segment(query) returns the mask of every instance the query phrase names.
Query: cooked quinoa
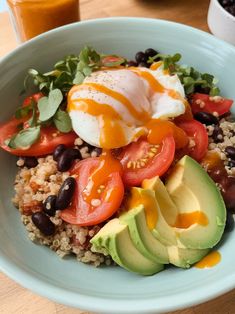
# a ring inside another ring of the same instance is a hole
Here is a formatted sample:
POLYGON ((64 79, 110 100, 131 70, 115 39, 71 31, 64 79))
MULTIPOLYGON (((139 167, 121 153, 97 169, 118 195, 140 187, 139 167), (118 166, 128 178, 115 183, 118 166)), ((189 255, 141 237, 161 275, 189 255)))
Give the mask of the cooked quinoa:
MULTIPOLYGON (((13 203, 19 210, 21 214, 21 219, 28 233, 30 240, 48 246, 61 257, 71 254, 75 255, 78 261, 85 263, 90 263, 96 266, 103 264, 110 265, 112 261, 110 256, 106 256, 92 251, 91 248, 90 239, 100 230, 100 226, 84 227, 69 224, 63 221, 59 216, 60 212, 58 210, 55 216, 50 218, 56 227, 56 233, 52 236, 46 236, 42 234, 32 221, 31 217, 33 212, 42 211, 42 204, 49 195, 57 195, 60 188, 65 179, 69 177, 69 172, 59 172, 57 168, 57 162, 53 160, 53 155, 49 155, 43 158, 38 158, 38 166, 29 169, 24 166, 24 160, 20 157, 17 162, 19 169, 15 181, 15 195, 13 199, 13 203)), ((97 150, 92 150, 87 146, 81 146, 80 151, 83 159, 92 156, 97 156, 97 150)), ((75 147, 83 145, 82 139, 77 139, 75 142, 75 147)))
POLYGON ((220 158, 224 163, 226 171, 227 171, 228 175, 235 176, 235 165, 229 157, 227 156, 225 151, 226 147, 231 146, 235 147, 235 123, 230 116, 229 118, 220 120, 220 122, 218 126, 213 125, 207 126, 207 130, 209 137, 209 145, 208 150, 219 154, 220 158))

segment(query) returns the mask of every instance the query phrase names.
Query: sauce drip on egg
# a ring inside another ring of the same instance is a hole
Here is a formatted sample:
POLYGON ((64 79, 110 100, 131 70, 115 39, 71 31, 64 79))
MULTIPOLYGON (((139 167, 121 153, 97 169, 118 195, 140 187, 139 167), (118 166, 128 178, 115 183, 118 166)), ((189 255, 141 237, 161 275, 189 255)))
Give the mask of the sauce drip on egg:
POLYGON ((175 117, 184 113, 186 100, 185 101, 183 88, 177 76, 171 76, 162 69, 162 62, 158 62, 156 66, 155 70, 134 67, 105 70, 95 72, 90 76, 86 78, 82 84, 74 86, 70 91, 68 97, 68 111, 72 120, 73 127, 75 131, 83 140, 92 145, 106 149, 111 149, 124 146, 138 139, 138 137, 148 133, 147 126, 149 121, 161 118, 175 117))

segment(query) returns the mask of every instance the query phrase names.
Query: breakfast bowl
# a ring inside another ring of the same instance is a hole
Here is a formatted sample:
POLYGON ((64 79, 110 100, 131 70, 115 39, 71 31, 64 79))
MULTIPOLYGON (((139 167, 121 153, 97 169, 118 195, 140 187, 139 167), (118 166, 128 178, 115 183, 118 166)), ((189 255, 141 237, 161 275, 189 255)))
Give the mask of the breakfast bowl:
MULTIPOLYGON (((23 286, 39 294, 52 300, 66 305, 99 313, 161 313, 187 307, 207 301, 229 291, 235 287, 235 266, 233 262, 235 255, 233 248, 235 239, 235 232, 226 233, 217 248, 222 256, 221 261, 214 267, 206 269, 192 268, 186 270, 168 266, 165 271, 155 275, 145 277, 132 273, 127 272, 123 269, 116 266, 98 268, 78 262, 72 257, 59 258, 45 246, 35 245, 28 239, 27 234, 21 223, 19 214, 12 204, 14 178, 16 173, 16 158, 1 150, 0 155, 1 172, 0 183, 1 188, 0 225, 0 270, 23 286)), ((43 72, 48 71, 55 63, 66 55, 77 54, 86 45, 90 45, 100 52, 118 55, 131 59, 137 51, 152 47, 163 53, 173 54, 177 52, 183 55, 182 63, 190 65, 203 72, 212 73, 219 81, 219 86, 223 95, 227 98, 235 99, 234 81, 235 53, 234 47, 221 41, 206 33, 186 26, 166 21, 140 18, 109 18, 82 22, 62 27, 39 36, 22 45, 0 61, 1 75, 0 82, 1 122, 10 118, 22 101, 22 83, 29 68, 36 68, 43 72)))

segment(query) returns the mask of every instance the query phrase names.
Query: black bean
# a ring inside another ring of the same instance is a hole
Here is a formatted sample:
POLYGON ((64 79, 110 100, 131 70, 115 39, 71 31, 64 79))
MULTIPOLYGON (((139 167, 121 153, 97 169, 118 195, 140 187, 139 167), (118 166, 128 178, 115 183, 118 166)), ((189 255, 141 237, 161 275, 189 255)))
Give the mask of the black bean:
POLYGON ((136 62, 138 63, 142 62, 146 62, 148 59, 148 58, 145 54, 144 52, 140 51, 136 53, 135 58, 136 62))
POLYGON ((146 62, 141 62, 137 65, 140 67, 145 67, 147 68, 151 65, 146 62))
POLYGON ((206 94, 210 94, 210 87, 201 87, 199 84, 197 87, 196 85, 194 92, 206 94))
POLYGON ((74 159, 82 159, 81 155, 80 150, 74 148, 70 148, 66 150, 66 153, 71 155, 74 159))
POLYGON ((235 213, 235 196, 234 198, 235 192, 235 177, 228 177, 229 181, 226 188, 223 192, 223 196, 225 204, 228 210, 234 213, 235 213))
POLYGON ((219 143, 223 142, 224 139, 222 138, 224 137, 223 130, 218 126, 220 125, 215 125, 212 135, 212 137, 215 143, 219 143))
POLYGON ((73 161, 76 159, 81 159, 81 154, 79 150, 71 148, 69 148, 62 152, 62 153, 59 157, 57 161, 57 167, 59 171, 64 172, 68 170, 69 170, 72 165, 73 161))
POLYGON ((231 168, 235 167, 235 160, 230 160, 228 163, 228 167, 231 168))
POLYGON ((216 167, 216 166, 209 170, 208 172, 211 177, 215 182, 220 184, 223 191, 225 191, 226 190, 229 183, 229 182, 228 178, 227 173, 224 167, 216 167))
POLYGON ((102 153, 102 149, 97 147, 96 147, 92 150, 97 153, 97 156, 100 156, 102 153))
POLYGON ((159 53, 154 49, 153 48, 149 48, 145 50, 145 55, 149 57, 153 57, 159 53))
POLYGON ((227 213, 226 221, 225 230, 227 232, 231 232, 234 228, 234 219, 232 214, 228 212, 227 213))
POLYGON ((134 66, 135 67, 138 65, 136 61, 131 60, 127 62, 127 65, 130 67, 134 66))
POLYGON ((37 212, 32 214, 32 221, 34 224, 44 235, 49 236, 54 234, 55 232, 55 226, 47 215, 43 212, 37 212))
POLYGON ((38 161, 36 157, 23 157, 24 162, 24 166, 28 168, 33 168, 37 166, 38 165, 38 161))
POLYGON ((194 118, 204 124, 209 125, 216 124, 214 125, 218 124, 218 119, 213 115, 209 113, 201 111, 202 112, 196 112, 198 113, 194 114, 194 118))
POLYGON ((57 167, 59 171, 64 172, 69 170, 72 165, 72 163, 74 160, 73 156, 68 154, 66 154, 66 151, 62 153, 59 157, 57 163, 57 167))
POLYGON ((55 203, 56 205, 56 197, 57 199, 56 195, 49 195, 43 203, 43 210, 46 214, 50 216, 54 216, 56 212, 55 203))
POLYGON ((228 157, 235 161, 235 147, 231 146, 227 146, 225 149, 225 152, 228 157))
POLYGON ((57 210, 62 210, 68 207, 70 203, 74 193, 76 182, 76 180, 72 177, 68 177, 63 183, 58 193, 55 206, 57 210))
POLYGON ((232 5, 234 2, 233 1, 235 0, 220 0, 219 2, 224 6, 228 5, 232 5))
POLYGON ((60 144, 57 146, 56 147, 53 153, 53 158, 56 162, 57 161, 60 155, 66 150, 66 146, 64 144, 60 144))

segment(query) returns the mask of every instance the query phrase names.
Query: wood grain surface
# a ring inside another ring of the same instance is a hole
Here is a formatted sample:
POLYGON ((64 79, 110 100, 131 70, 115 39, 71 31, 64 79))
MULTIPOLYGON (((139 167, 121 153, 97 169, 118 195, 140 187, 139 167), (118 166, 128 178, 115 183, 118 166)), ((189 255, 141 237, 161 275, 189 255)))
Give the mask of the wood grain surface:
MULTIPOLYGON (((203 30, 208 31, 206 19, 209 0, 118 0, 114 1, 106 0, 80 0, 81 12, 81 20, 101 17, 120 16, 130 16, 166 19, 186 24, 203 30)), ((88 312, 63 306, 36 295, 28 290, 23 288, 0 272, 0 314, 10 314, 12 313, 23 314, 90 314, 88 312)), ((187 309, 170 313, 172 314, 235 314, 235 289, 225 295, 206 303, 187 309)), ((8 14, 5 12, 0 14, 0 57, 5 55, 17 46, 13 31, 10 22, 8 14)))

